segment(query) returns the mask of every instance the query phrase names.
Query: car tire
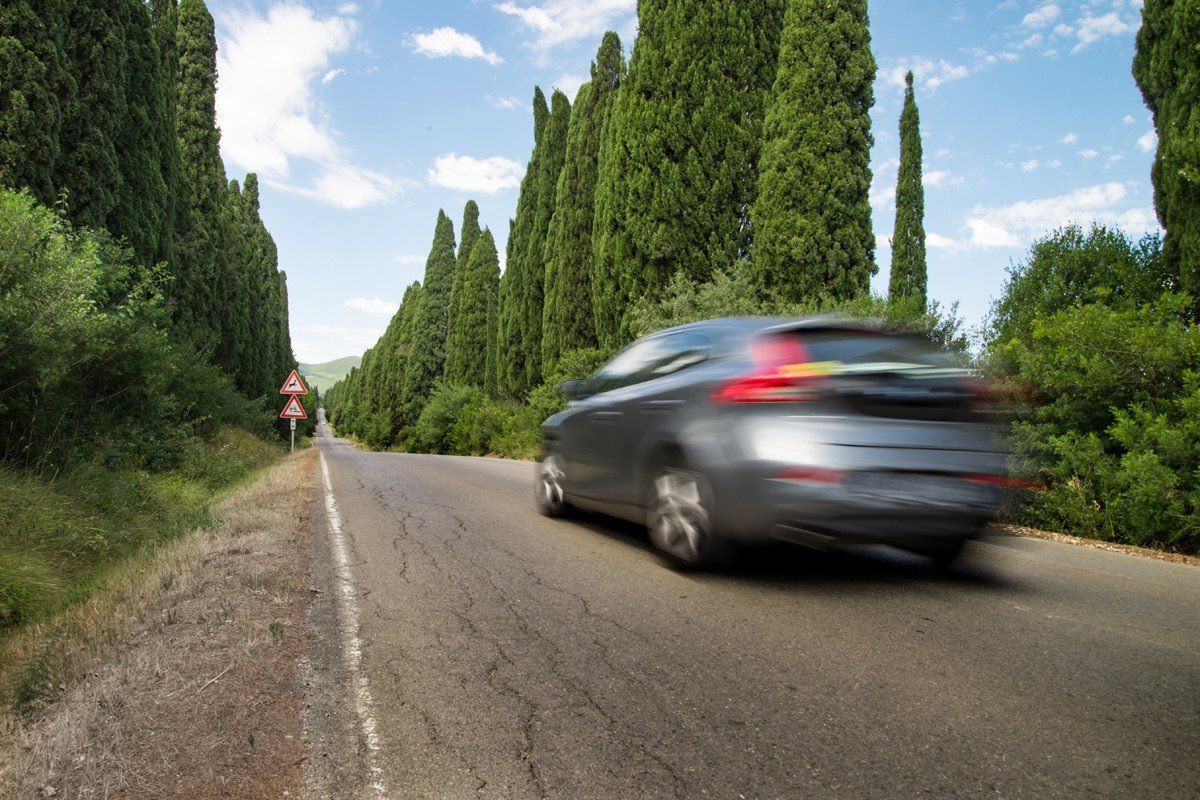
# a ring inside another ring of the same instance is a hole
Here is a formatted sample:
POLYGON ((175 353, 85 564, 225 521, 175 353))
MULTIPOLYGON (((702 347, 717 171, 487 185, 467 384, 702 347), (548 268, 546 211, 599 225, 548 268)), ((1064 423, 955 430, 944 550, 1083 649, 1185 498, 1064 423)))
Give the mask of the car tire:
POLYGON ((553 518, 569 517, 574 508, 565 500, 565 473, 561 456, 550 450, 538 465, 538 474, 535 490, 535 502, 540 513, 544 516, 553 518))
POLYGON ((729 545, 714 534, 714 506, 711 486, 704 474, 676 465, 663 465, 652 472, 647 492, 647 527, 651 542, 672 565, 686 569, 699 569, 713 566, 726 560, 729 554, 729 545))
POLYGON ((919 553, 930 559, 937 569, 948 569, 956 563, 965 547, 967 538, 959 538, 923 548, 919 553))

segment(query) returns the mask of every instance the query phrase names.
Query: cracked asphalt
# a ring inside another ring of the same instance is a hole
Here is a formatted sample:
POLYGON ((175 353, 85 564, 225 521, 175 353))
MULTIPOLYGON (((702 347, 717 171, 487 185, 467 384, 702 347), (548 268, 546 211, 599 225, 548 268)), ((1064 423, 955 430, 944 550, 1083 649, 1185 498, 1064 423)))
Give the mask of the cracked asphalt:
MULTIPOLYGON (((760 552, 721 574, 687 574, 665 568, 637 528, 597 517, 563 522, 538 516, 532 502, 533 464, 509 461, 363 452, 325 432, 320 441, 345 531, 361 605, 362 667, 370 684, 387 798, 895 798, 915 796, 989 798, 1200 798, 1200 569, 1087 548, 1000 535, 975 544, 956 571, 942 575, 920 559, 893 552, 831 556, 790 549, 760 552)), ((311 657, 309 734, 316 774, 311 795, 374 797, 338 662, 325 515, 317 512, 314 579, 322 593, 312 616, 319 635, 311 657)))

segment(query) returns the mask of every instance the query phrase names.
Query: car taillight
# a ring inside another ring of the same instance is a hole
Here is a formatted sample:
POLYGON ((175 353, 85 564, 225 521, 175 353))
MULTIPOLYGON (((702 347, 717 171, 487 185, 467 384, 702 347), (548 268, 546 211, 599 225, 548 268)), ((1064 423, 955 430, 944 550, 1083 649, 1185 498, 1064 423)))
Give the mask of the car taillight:
POLYGON ((813 485, 830 486, 840 484, 846 476, 844 471, 812 467, 794 467, 778 471, 772 477, 777 480, 784 480, 813 485))
POLYGON ((726 383, 710 396, 713 401, 724 403, 769 403, 814 401, 825 374, 813 368, 804 345, 792 335, 774 334, 755 339, 750 346, 754 368, 751 373, 726 383))
POLYGON ((1032 480, 997 474, 971 474, 965 476, 968 481, 975 483, 1009 489, 1018 489, 1035 491, 1046 489, 1045 484, 1032 480))

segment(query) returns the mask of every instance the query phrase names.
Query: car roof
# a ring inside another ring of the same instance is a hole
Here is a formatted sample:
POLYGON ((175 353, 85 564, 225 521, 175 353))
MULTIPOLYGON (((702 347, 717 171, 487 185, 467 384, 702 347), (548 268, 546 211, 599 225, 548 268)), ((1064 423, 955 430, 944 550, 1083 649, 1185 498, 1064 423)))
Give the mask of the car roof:
POLYGON ((826 328, 877 329, 884 327, 881 320, 866 318, 856 318, 831 315, 816 315, 804 317, 763 316, 746 316, 717 318, 680 325, 657 332, 653 335, 720 328, 731 329, 744 334, 750 334, 772 330, 792 330, 826 328))

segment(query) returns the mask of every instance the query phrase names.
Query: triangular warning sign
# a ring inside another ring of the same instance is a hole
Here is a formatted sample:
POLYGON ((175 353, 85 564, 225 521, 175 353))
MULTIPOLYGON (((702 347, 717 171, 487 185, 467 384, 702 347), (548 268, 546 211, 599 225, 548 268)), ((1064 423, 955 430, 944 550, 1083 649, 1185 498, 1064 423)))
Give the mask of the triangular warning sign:
POLYGON ((280 413, 280 418, 285 419, 291 419, 306 420, 308 417, 298 397, 294 395, 289 398, 284 410, 280 413))
POLYGON ((285 395, 307 395, 308 391, 300 376, 296 370, 292 370, 289 376, 278 393, 285 395))

